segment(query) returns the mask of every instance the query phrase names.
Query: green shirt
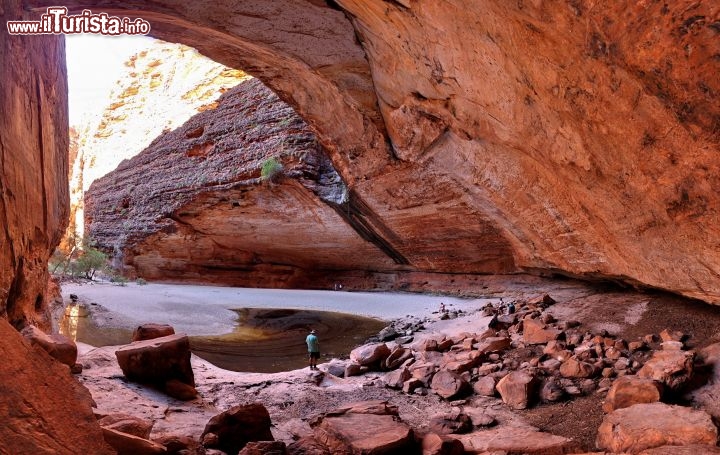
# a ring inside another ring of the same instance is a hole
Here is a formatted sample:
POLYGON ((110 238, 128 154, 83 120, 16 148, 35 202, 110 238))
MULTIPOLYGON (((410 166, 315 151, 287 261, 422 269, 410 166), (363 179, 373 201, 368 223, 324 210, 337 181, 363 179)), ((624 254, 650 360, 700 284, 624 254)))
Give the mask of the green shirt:
POLYGON ((319 342, 317 337, 313 334, 309 334, 306 338, 306 343, 308 347, 308 352, 319 352, 319 342))

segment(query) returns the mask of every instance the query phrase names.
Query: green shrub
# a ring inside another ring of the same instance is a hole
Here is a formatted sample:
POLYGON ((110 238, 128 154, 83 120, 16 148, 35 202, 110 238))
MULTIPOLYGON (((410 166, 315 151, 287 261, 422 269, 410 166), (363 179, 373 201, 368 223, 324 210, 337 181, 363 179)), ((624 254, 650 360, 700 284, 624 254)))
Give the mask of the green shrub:
POLYGON ((128 279, 122 275, 118 274, 115 274, 110 277, 109 281, 114 284, 120 286, 126 286, 128 282, 128 279))
POLYGON ((136 284, 139 285, 147 285, 148 283, 145 279, 141 278, 137 278, 136 280, 136 284))
POLYGON ((106 254, 92 247, 86 246, 84 250, 77 260, 73 264, 72 268, 75 273, 82 274, 88 279, 92 280, 96 272, 101 269, 107 264, 108 258, 106 254))
POLYGON ((261 170, 261 180, 267 181, 274 182, 280 175, 283 169, 283 165, 275 158, 269 158, 263 162, 261 170))

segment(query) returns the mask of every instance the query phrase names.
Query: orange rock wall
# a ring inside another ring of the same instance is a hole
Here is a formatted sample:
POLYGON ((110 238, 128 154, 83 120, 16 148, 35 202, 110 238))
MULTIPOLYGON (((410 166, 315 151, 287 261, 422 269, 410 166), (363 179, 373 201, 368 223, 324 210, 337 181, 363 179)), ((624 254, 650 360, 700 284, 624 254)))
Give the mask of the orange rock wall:
POLYGON ((18 328, 28 322, 34 322, 47 327, 45 293, 48 282, 47 261, 67 223, 68 209, 68 156, 67 82, 64 62, 65 54, 63 41, 55 37, 39 36, 9 36, 4 21, 31 16, 22 10, 18 2, 5 0, 0 11, 0 82, 0 209, 0 315, 18 328))
MULTIPOLYGON (((338 0, 339 9, 320 1, 300 0, 211 4, 165 0, 149 5, 117 2, 118 12, 150 19, 155 36, 195 46, 206 55, 259 77, 302 115, 316 132, 340 174, 380 219, 393 247, 418 271, 469 273, 547 271, 591 278, 609 278, 669 290, 715 303, 720 302, 718 143, 720 72, 719 8, 714 2, 654 2, 620 1, 607 5, 581 1, 484 1, 471 4, 458 0, 439 3, 425 0, 382 1, 338 0)), ((50 0, 30 2, 39 8, 51 4, 50 0)), ((93 6, 93 1, 75 5, 70 8, 93 6)))

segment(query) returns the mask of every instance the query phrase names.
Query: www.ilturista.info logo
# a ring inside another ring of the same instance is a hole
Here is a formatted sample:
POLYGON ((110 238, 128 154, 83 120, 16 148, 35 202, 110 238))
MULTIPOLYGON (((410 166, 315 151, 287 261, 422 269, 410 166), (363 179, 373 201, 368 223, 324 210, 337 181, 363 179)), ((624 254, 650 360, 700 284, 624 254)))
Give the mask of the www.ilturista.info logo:
POLYGON ((150 23, 144 19, 112 16, 104 12, 95 14, 86 9, 77 15, 68 15, 68 9, 63 6, 47 7, 47 13, 42 14, 39 21, 7 21, 8 32, 13 35, 54 34, 84 34, 82 33, 109 35, 145 35, 149 33, 151 28, 150 23))

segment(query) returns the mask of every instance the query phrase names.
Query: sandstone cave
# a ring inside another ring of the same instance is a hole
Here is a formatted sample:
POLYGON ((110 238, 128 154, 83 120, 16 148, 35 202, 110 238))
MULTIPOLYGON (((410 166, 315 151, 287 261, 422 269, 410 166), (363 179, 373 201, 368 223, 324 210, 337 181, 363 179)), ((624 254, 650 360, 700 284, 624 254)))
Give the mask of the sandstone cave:
MULTIPOLYGON (((298 289, 329 289, 341 281, 349 291, 403 291, 490 299, 497 310, 514 298, 525 319, 503 318, 484 339, 477 327, 406 349, 397 357, 416 355, 414 373, 435 364, 438 387, 418 386, 385 408, 349 407, 336 416, 329 411, 355 400, 388 399, 376 384, 403 384, 419 378, 407 368, 391 370, 385 353, 384 376, 371 372, 361 387, 374 391, 356 395, 346 383, 307 382, 301 374, 279 382, 295 392, 325 386, 327 406, 313 433, 326 435, 324 453, 361 450, 344 440, 338 426, 369 420, 380 429, 394 412, 416 429, 401 427, 398 453, 469 453, 606 450, 610 453, 717 453, 716 405, 712 404, 716 306, 720 301, 719 145, 720 141, 720 6, 712 2, 617 2, 603 6, 589 1, 437 2, 422 0, 300 0, 194 3, 172 0, 150 3, 89 1, 64 3, 71 13, 89 9, 150 21, 152 37, 189 46, 215 61, 256 77, 228 90, 215 105, 161 136, 144 152, 93 184, 83 213, 102 248, 115 253, 128 276, 158 281, 298 289), (673 440, 650 440, 628 427, 626 440, 613 439, 606 428, 632 422, 641 415, 687 423, 673 440), (457 391, 479 394, 495 374, 491 390, 507 407, 493 416, 458 411, 457 391), (508 390, 532 390, 549 401, 555 392, 574 398, 558 424, 551 422, 549 408, 507 398, 508 390), (622 410, 616 394, 630 376, 647 375, 628 387, 658 397, 622 410), (279 182, 260 183, 261 163, 277 157, 285 170, 279 182), (437 436, 438 428, 459 427, 465 417, 475 429, 464 437, 437 436), (428 428, 426 407, 414 414, 421 401, 445 412, 446 420, 428 428), (486 444, 496 436, 538 442, 537 448, 486 444), (258 148, 240 158, 226 154, 235 141, 255 142, 258 148), (258 136, 241 137, 251 126, 241 123, 245 112, 256 114, 258 136), (660 361, 678 368, 670 377, 652 371, 660 361), (153 156, 165 157, 162 168, 147 179, 153 156), (563 377, 556 383, 538 372, 550 368, 563 377), (518 416, 540 428, 506 425, 518 416), (284 156, 263 154, 280 140, 284 156), (597 390, 609 404, 604 416, 597 390), (128 182, 139 190, 128 195, 128 182)), ((98 424, 89 392, 65 366, 26 342, 18 331, 51 330, 49 310, 59 293, 48 272, 48 261, 71 220, 65 40, 61 35, 11 35, 4 26, 1 34, 0 161, 0 327, 5 366, 0 369, 1 453, 115 453, 118 435, 98 424)), ((309 429, 301 403, 289 391, 243 379, 233 389, 203 369, 201 393, 243 397, 217 400, 218 411, 245 404, 250 395, 266 399, 274 422, 307 444, 288 424, 294 414, 309 429)), ((2 0, 0 14, 5 21, 34 20, 54 2, 42 0, 2 0)), ((169 406, 155 431, 199 424, 182 421, 183 408, 169 406)), ((468 309, 458 299, 455 317, 490 316, 490 307, 468 309)), ((427 319, 406 319, 406 332, 431 323, 447 324, 428 309, 427 319)), ((172 453, 169 448, 132 440, 142 446, 126 453, 172 453)))

